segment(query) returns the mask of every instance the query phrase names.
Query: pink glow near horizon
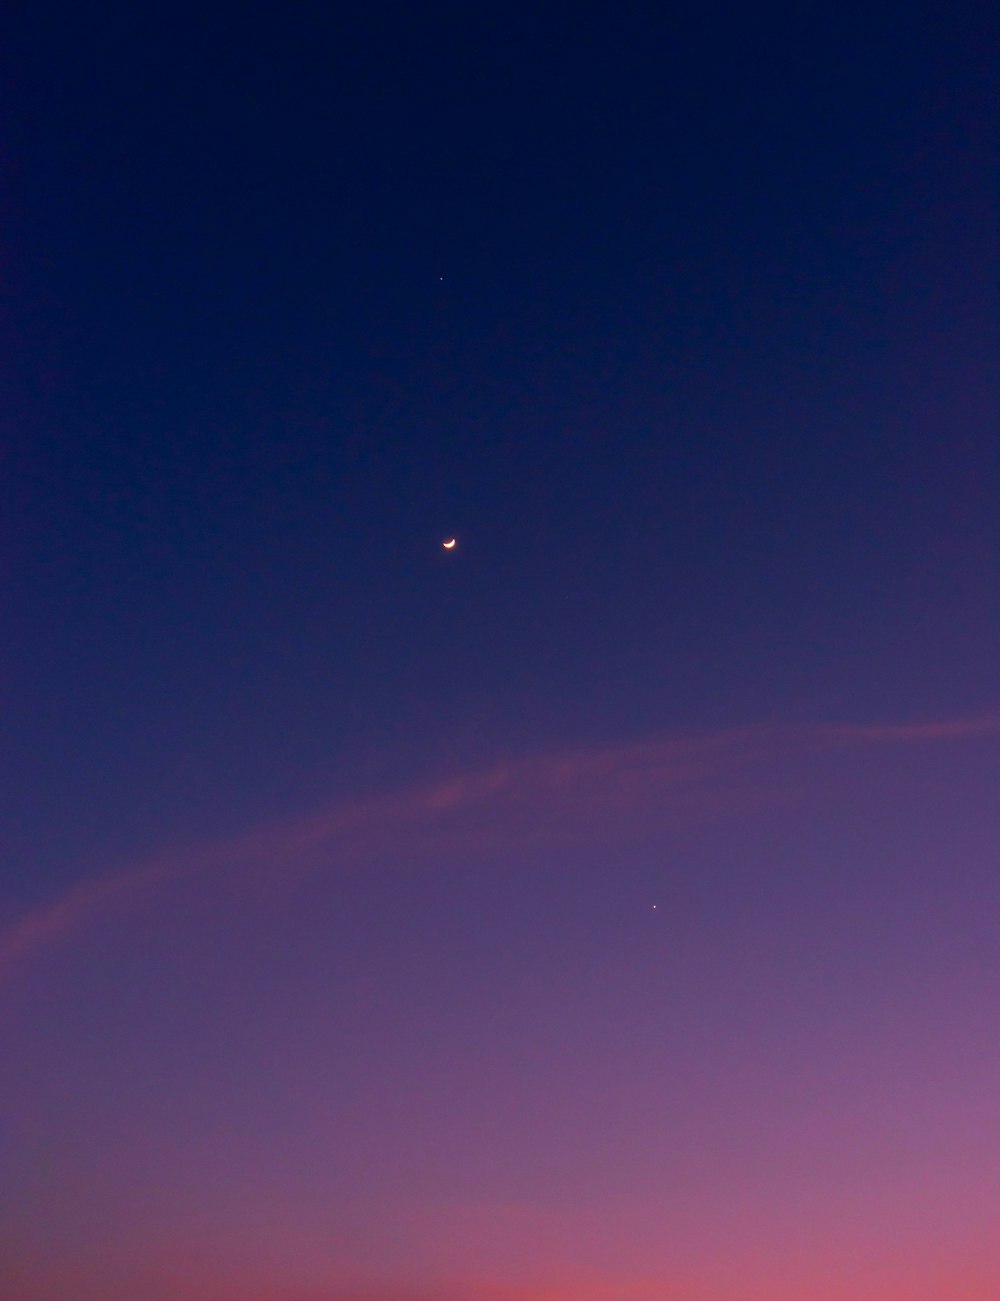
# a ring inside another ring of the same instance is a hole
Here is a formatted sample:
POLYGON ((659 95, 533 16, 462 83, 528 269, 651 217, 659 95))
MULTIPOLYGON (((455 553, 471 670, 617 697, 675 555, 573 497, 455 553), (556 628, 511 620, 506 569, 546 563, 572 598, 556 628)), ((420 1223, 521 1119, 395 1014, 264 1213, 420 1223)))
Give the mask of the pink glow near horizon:
POLYGON ((2 1085, 11 1223, 3 1245, 9 1301, 65 1296, 97 1301, 608 1301, 991 1301, 1000 1258, 993 1234, 1000 1150, 996 1125, 995 986, 990 982, 997 812, 989 793, 998 754, 994 720, 907 727, 760 729, 521 759, 420 788, 346 803, 85 881, 6 930, 5 1024, 12 1065, 2 1085), (856 911, 854 882, 867 873, 866 912, 856 911))

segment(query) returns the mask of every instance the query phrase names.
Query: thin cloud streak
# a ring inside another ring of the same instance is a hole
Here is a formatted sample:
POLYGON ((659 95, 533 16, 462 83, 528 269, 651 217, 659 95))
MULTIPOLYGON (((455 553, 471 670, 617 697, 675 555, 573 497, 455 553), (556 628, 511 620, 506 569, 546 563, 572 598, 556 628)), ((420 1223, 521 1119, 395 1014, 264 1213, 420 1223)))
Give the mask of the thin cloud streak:
POLYGON ((1000 735, 1000 714, 987 714, 950 720, 939 720, 922 723, 898 724, 838 725, 827 729, 832 737, 859 744, 909 743, 955 741, 1000 735))
POLYGON ((752 779, 771 761, 853 747, 944 743, 1000 736, 1000 714, 909 724, 762 726, 527 757, 433 784, 335 804, 315 813, 252 829, 245 834, 158 855, 141 864, 88 879, 0 930, 0 975, 68 938, 94 921, 138 905, 169 882, 227 869, 271 866, 294 873, 315 867, 318 855, 334 851, 344 863, 420 845, 451 849, 493 847, 527 839, 570 843, 642 815, 685 821, 781 798, 781 790, 752 779))

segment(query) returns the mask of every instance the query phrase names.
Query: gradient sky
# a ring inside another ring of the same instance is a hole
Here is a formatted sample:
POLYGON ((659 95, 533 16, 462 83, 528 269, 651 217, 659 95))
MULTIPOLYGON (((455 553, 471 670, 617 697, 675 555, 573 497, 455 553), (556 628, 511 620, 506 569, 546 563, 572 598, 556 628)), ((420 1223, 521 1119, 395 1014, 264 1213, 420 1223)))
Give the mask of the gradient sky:
POLYGON ((561 4, 22 5, 8 26, 0 101, 6 279, 0 659, 0 1293, 5 1301, 994 1301, 1000 1294, 1000 888, 1000 483, 996 15, 986 3, 867 5, 561 4))

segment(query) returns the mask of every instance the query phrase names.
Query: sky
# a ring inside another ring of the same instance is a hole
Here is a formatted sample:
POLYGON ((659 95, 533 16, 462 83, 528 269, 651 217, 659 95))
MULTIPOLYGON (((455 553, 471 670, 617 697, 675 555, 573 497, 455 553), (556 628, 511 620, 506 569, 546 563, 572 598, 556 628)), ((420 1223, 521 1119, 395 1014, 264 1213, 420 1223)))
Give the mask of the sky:
POLYGON ((996 14, 988 4, 525 4, 71 5, 40 0, 8 20, 0 105, 5 300, 0 368, 0 1293, 11 1301, 988 1301, 1000 1295, 1000 1067, 995 1032, 1000 994, 1000 492, 996 14))

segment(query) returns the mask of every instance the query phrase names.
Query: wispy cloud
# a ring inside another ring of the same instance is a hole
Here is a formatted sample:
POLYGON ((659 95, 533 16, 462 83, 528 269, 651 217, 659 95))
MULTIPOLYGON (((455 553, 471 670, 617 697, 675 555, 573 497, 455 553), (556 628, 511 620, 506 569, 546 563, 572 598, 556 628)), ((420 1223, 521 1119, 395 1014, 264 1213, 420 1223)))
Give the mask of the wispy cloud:
POLYGON ((826 728, 830 736, 849 742, 878 744, 893 743, 911 743, 957 741, 981 737, 991 737, 1000 735, 1000 712, 954 719, 902 724, 837 725, 826 728))
POLYGON ((846 748, 941 743, 1000 736, 1000 713, 976 717, 906 724, 763 726, 655 739, 615 746, 597 746, 520 758, 430 784, 331 804, 310 814, 254 828, 244 834, 164 853, 135 865, 86 879, 0 929, 0 972, 7 971, 103 917, 136 907, 170 882, 215 871, 267 867, 294 873, 328 860, 333 850, 342 863, 419 846, 447 850, 494 847, 529 841, 585 841, 611 828, 626 829, 633 820, 686 821, 781 797, 779 762, 846 748))

